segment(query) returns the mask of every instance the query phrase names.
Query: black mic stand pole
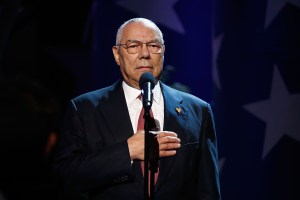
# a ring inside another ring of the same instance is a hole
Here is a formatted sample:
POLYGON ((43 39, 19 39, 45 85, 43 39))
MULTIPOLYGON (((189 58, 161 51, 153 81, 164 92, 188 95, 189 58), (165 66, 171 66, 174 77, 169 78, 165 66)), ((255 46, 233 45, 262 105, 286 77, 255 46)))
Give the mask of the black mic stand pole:
POLYGON ((148 187, 148 172, 149 154, 149 129, 150 111, 149 113, 150 108, 148 109, 147 107, 143 109, 145 109, 144 116, 145 123, 144 124, 145 135, 144 146, 145 146, 144 153, 144 200, 149 200, 148 187))
POLYGON ((150 195, 150 200, 154 200, 155 173, 159 172, 158 171, 159 153, 159 146, 157 141, 156 134, 150 132, 153 131, 159 131, 159 125, 156 124, 155 119, 151 117, 149 110, 151 110, 147 107, 143 109, 145 109, 144 118, 145 122, 144 124, 145 136, 145 140, 144 171, 144 192, 145 200, 149 200, 149 195, 150 195), (149 193, 148 195, 149 181, 149 171, 147 170, 150 170, 150 194, 149 193))
POLYGON ((154 200, 155 198, 154 194, 155 184, 155 173, 159 172, 158 171, 159 155, 159 153, 157 139, 155 134, 149 133, 150 153, 151 151, 150 155, 151 155, 149 160, 150 166, 149 168, 150 172, 150 200, 154 200))

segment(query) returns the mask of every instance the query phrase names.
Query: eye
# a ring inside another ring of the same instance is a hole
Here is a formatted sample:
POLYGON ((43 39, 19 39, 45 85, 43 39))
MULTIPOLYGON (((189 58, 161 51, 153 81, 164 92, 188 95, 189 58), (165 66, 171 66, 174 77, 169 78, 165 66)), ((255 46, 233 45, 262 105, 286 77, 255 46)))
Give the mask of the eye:
POLYGON ((128 43, 127 46, 127 48, 138 48, 140 45, 137 43, 128 43))
POLYGON ((150 43, 148 46, 152 48, 160 48, 160 45, 157 43, 150 43))

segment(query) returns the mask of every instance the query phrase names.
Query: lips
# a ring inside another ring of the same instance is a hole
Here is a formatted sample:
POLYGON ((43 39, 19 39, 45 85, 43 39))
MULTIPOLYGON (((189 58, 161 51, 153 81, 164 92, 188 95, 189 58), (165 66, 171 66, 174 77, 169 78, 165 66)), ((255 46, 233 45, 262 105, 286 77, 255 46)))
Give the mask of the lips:
POLYGON ((148 66, 139 66, 135 69, 152 69, 152 67, 148 66))

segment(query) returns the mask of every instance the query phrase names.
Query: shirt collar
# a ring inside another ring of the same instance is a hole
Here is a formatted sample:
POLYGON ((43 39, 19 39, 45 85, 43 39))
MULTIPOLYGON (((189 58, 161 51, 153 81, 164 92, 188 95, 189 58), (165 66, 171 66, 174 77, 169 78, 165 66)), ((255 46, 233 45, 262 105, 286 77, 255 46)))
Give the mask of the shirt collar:
MULTIPOLYGON (((130 104, 134 102, 141 93, 141 90, 134 88, 130 86, 124 81, 123 80, 122 85, 125 95, 125 99, 126 97, 127 104, 130 104)), ((153 99, 156 103, 160 104, 160 103, 162 99, 162 95, 161 88, 159 82, 156 84, 153 90, 153 99)))

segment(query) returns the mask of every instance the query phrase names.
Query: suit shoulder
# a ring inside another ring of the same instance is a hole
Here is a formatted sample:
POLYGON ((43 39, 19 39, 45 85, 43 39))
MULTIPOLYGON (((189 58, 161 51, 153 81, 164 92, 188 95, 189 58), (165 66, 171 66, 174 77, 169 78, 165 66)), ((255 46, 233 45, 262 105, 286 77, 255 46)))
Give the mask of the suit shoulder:
POLYGON ((206 107, 210 107, 209 103, 208 103, 202 99, 196 96, 189 93, 184 92, 171 87, 164 84, 161 85, 163 85, 163 89, 168 92, 173 96, 180 96, 182 99, 183 100, 192 104, 201 105, 199 106, 206 107))
POLYGON ((197 104, 200 104, 201 106, 205 106, 205 107, 209 105, 209 103, 198 97, 191 94, 185 92, 181 92, 182 97, 187 100, 188 100, 197 104))
POLYGON ((78 105, 79 104, 91 104, 95 106, 101 101, 104 99, 106 99, 109 94, 110 93, 115 89, 117 82, 116 84, 103 88, 96 90, 85 93, 78 96, 72 99, 71 101, 78 105))

